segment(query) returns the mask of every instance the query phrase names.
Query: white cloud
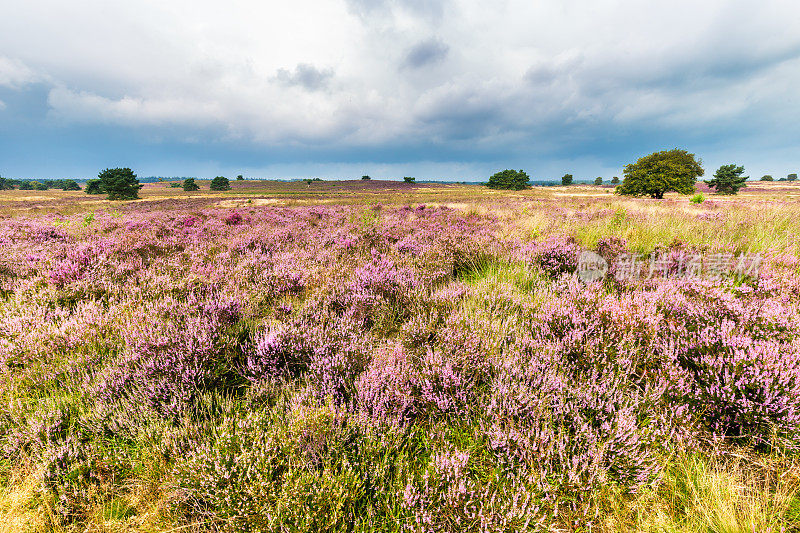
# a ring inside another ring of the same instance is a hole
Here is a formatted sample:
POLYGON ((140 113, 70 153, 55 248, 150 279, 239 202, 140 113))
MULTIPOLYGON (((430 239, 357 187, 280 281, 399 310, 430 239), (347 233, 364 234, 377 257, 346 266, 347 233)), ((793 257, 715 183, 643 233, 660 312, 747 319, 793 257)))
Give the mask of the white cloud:
POLYGON ((638 0, 503 0, 489 4, 476 0, 299 0, 291 3, 194 0, 124 2, 120 0, 32 0, 5 5, 0 30, 0 86, 18 89, 36 81, 52 84, 48 101, 54 121, 172 127, 209 130, 224 139, 237 138, 268 144, 356 146, 409 141, 423 136, 435 142, 516 143, 519 151, 532 139, 551 147, 553 128, 648 126, 688 131, 699 126, 727 128, 730 121, 752 117, 789 125, 800 119, 796 87, 800 84, 800 38, 788 22, 800 16, 800 5, 786 0, 676 0, 670 3, 638 0))

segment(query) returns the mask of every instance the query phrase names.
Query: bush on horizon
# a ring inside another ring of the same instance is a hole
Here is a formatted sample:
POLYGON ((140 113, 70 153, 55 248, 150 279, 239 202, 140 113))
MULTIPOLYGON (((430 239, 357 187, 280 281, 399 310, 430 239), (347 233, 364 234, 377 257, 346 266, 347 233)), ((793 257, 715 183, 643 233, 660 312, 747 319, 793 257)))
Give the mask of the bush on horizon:
POLYGON ((227 177, 221 176, 217 176, 212 180, 210 185, 210 189, 216 191, 225 191, 230 190, 230 183, 227 177))
POLYGON ((487 184, 488 188, 497 189, 522 190, 528 187, 529 177, 523 170, 516 171, 511 169, 506 169, 491 176, 487 184))
POLYGON ((138 192, 143 187, 138 181, 136 176, 131 169, 127 168, 119 168, 107 169, 99 173, 98 178, 103 191, 106 193, 109 200, 131 200, 139 198, 138 192))

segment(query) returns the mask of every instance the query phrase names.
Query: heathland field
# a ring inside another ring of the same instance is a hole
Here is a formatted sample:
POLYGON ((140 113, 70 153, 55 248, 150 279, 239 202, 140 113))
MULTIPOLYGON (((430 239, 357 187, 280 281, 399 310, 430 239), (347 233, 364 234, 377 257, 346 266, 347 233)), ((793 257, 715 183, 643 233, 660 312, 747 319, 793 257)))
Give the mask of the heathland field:
POLYGON ((622 199, 605 187, 579 186, 497 191, 474 185, 357 182, 232 182, 232 190, 186 192, 163 183, 144 185, 139 201, 111 202, 79 192, 2 190, 0 205, 0 532, 383 531, 800 532, 800 185, 755 182, 734 197, 708 195, 702 204, 674 194, 663 200, 622 199), (582 280, 584 251, 594 251, 608 267, 596 281, 582 280))

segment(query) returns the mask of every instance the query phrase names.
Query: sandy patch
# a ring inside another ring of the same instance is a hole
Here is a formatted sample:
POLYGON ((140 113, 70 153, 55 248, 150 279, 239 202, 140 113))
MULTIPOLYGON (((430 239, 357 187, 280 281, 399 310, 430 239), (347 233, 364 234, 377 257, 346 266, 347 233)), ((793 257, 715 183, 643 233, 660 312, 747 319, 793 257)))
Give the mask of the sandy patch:
POLYGON ((231 208, 251 206, 256 206, 273 205, 281 203, 277 198, 256 198, 254 199, 234 199, 224 200, 217 203, 218 206, 227 208, 231 208))

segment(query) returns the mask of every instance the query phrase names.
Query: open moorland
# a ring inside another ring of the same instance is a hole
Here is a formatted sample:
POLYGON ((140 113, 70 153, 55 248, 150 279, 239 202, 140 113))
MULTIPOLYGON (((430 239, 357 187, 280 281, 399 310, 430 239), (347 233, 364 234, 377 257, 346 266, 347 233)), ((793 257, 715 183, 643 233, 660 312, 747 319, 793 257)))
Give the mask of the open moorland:
POLYGON ((490 190, 482 186, 383 182, 232 182, 230 191, 213 192, 200 180, 201 191, 188 193, 164 183, 145 184, 139 201, 113 202, 79 192, 0 190, 0 532, 352 531, 775 532, 800 530, 800 184, 754 182, 734 196, 707 195, 701 204, 671 193, 661 201, 618 197, 602 186, 538 187, 521 191, 490 190), (579 260, 588 249, 610 266, 600 279, 582 281, 579 260), (757 267, 736 270, 744 257, 757 267))

